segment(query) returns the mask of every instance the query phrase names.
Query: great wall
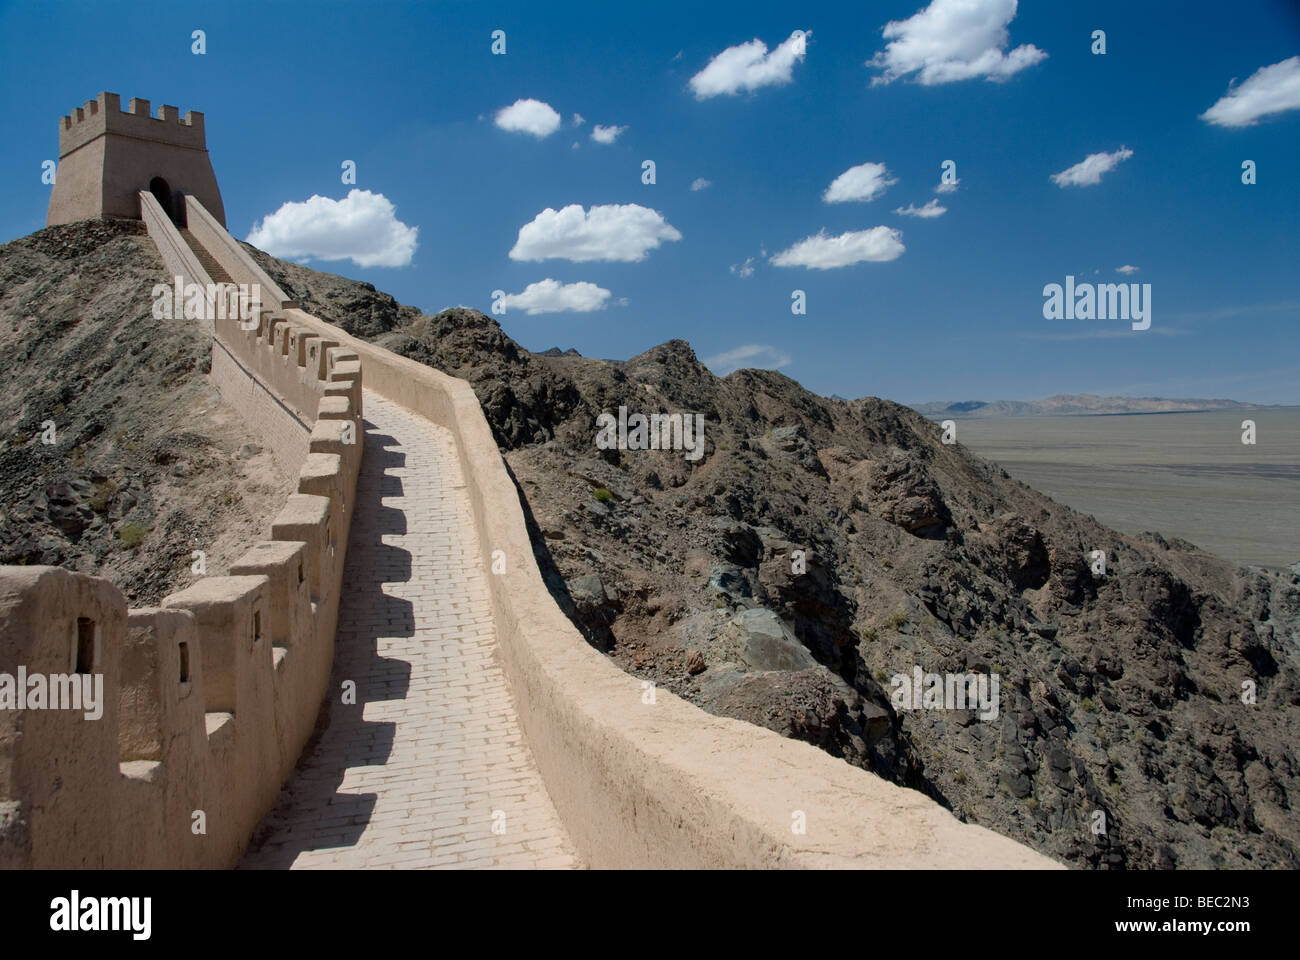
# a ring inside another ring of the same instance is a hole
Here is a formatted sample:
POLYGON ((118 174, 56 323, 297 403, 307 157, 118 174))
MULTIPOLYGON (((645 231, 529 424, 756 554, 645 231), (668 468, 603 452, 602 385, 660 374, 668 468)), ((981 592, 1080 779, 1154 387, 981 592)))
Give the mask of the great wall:
POLYGON ((772 731, 709 714, 664 690, 651 691, 588 644, 555 603, 539 574, 518 494, 469 384, 360 340, 298 308, 227 232, 219 190, 207 156, 202 115, 134 100, 123 114, 117 95, 103 93, 60 123, 61 156, 48 224, 105 216, 143 219, 159 253, 159 282, 257 284, 264 308, 253 330, 232 319, 213 321, 211 380, 298 485, 269 532, 222 576, 210 575, 152 608, 132 610, 112 582, 51 567, 0 567, 0 673, 103 674, 106 703, 100 720, 61 710, 0 710, 0 868, 357 866, 1049 868, 1059 865, 1018 843, 957 819, 932 800, 772 731), (328 723, 304 758, 323 702, 328 723), (356 703, 346 703, 337 684, 355 683, 356 703), (244 855, 260 822, 261 846, 244 855))

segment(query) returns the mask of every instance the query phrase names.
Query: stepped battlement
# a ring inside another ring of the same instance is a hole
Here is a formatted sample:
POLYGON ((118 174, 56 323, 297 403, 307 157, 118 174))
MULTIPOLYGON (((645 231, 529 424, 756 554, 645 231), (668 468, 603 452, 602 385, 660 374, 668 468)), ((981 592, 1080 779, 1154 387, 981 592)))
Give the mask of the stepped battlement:
POLYGON ((61 159, 97 137, 109 134, 134 137, 189 149, 206 150, 204 115, 199 111, 187 110, 182 119, 177 106, 161 105, 156 116, 151 115, 151 103, 148 99, 132 98, 124 112, 118 94, 102 92, 61 119, 59 130, 61 159))

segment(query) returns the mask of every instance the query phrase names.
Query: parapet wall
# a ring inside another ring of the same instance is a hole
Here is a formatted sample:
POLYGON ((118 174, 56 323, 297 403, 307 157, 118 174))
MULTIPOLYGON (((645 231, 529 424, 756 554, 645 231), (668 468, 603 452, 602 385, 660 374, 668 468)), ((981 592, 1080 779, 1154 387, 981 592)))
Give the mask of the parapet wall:
POLYGON ((1060 868, 1055 862, 982 827, 961 823, 931 799, 847 764, 810 745, 740 721, 713 716, 662 689, 649 702, 642 684, 588 644, 548 593, 536 565, 519 498, 470 384, 357 339, 290 306, 284 316, 355 352, 366 370, 367 387, 450 430, 455 435, 485 569, 491 569, 493 551, 504 551, 507 572, 488 577, 496 634, 524 733, 558 813, 583 859, 594 868, 735 868, 804 867, 877 868, 1060 868), (792 831, 796 811, 804 814, 806 833, 792 831))
MULTIPOLYGON (((0 567, 0 674, 102 678, 102 716, 87 718, 84 710, 0 709, 0 868, 230 867, 243 852, 258 821, 269 811, 310 735, 329 682, 345 553, 363 445, 360 367, 354 354, 273 310, 258 318, 255 329, 241 330, 238 318, 213 321, 213 380, 249 421, 265 444, 287 446, 298 484, 264 540, 252 545, 224 576, 206 576, 151 608, 130 611, 120 591, 108 580, 52 567, 0 567)), ((187 283, 209 280, 185 241, 147 192, 140 199, 142 214, 169 270, 187 283)))

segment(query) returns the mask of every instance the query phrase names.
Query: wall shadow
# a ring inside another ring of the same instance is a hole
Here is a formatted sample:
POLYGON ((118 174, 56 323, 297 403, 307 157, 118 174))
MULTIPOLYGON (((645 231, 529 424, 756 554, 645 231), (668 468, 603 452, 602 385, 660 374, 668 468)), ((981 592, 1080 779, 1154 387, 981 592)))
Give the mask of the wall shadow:
POLYGON ((384 585, 409 582, 414 575, 411 552, 383 541, 383 537, 406 534, 408 523, 404 511, 384 504, 381 498, 403 496, 402 479, 387 471, 405 466, 406 456, 398 449, 399 441, 364 420, 364 450, 343 575, 336 648, 329 689, 317 717, 316 729, 275 807, 259 825, 239 867, 243 869, 288 869, 303 852, 355 846, 371 821, 378 798, 374 793, 347 793, 340 789, 349 768, 384 765, 391 755, 396 735, 396 723, 365 720, 366 703, 406 699, 410 688, 411 663, 379 654, 379 639, 411 637, 416 633, 413 603, 385 592, 384 585), (356 683, 355 703, 344 703, 344 682, 356 683))

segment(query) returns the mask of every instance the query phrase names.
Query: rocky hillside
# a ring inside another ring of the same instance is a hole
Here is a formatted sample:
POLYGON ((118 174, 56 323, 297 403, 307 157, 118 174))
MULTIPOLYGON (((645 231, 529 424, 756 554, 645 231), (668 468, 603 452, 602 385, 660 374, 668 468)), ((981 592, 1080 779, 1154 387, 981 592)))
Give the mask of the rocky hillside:
POLYGON ((1300 867, 1300 772, 1294 746, 1300 739, 1300 576, 1238 568, 1183 541, 1122 535, 1031 490, 960 446, 942 445, 938 428, 913 410, 874 397, 850 402, 817 397, 778 373, 743 369, 719 380, 678 339, 621 363, 522 349, 489 317, 463 308, 425 317, 367 286, 256 255, 277 280, 312 311, 360 336, 471 382, 522 491, 539 559, 556 597, 587 637, 629 671, 664 686, 715 713, 747 720, 798 738, 934 797, 963 819, 978 822, 1074 866, 1099 868, 1300 867), (633 413, 703 413, 707 453, 694 463, 675 451, 599 450, 594 442, 597 416, 624 405, 633 413), (995 673, 1001 680, 997 719, 969 710, 897 710, 891 680, 919 666, 927 673, 995 673), (1107 572, 1094 574, 1088 557, 1104 550, 1107 572))
POLYGON ((290 490, 289 484, 206 380, 212 342, 194 322, 153 319, 151 292, 154 284, 171 282, 141 223, 131 221, 88 222, 50 228, 0 247, 0 352, 6 360, 6 388, 0 400, 0 564, 51 564, 111 578, 134 606, 156 604, 163 596, 192 582, 192 550, 203 550, 208 574, 219 573, 265 532, 290 490))

